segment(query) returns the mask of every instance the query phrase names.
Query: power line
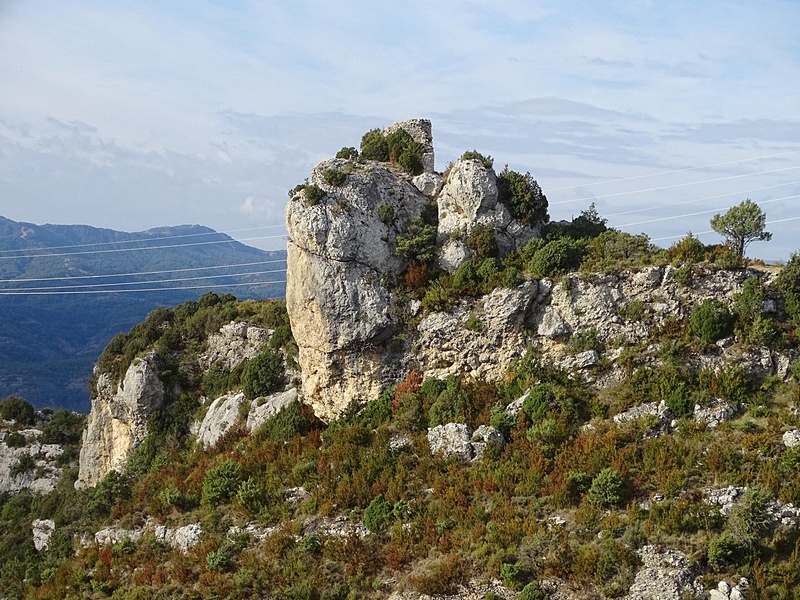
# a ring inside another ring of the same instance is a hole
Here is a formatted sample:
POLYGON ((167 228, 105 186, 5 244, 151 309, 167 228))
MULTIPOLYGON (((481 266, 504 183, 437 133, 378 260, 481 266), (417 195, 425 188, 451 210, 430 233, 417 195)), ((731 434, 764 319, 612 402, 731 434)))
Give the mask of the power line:
MULTIPOLYGON (((649 223, 660 222, 711 213, 732 208, 728 206, 726 207, 719 208, 680 215, 676 215, 626 224, 617 226, 620 227, 630 227, 649 223)), ((792 199, 800 197, 800 194, 796 195, 756 202, 754 203, 760 205, 785 200, 792 199)))
MULTIPOLYGON (((174 273, 241 267, 277 263, 286 263, 285 259, 263 261, 248 263, 242 263, 230 265, 223 265, 154 271, 121 273, 109 274, 53 277, 41 278, 0 279, 0 283, 36 282, 45 281, 71 281, 75 280, 120 277, 174 273)), ((228 276, 234 276, 237 274, 232 274, 228 276)))
POLYGON ((275 236, 262 236, 237 240, 232 239, 190 243, 184 244, 176 244, 135 248, 121 248, 102 250, 97 250, 63 253, 38 254, 34 255, 0 256, 0 260, 19 259, 50 257, 72 256, 135 251, 156 250, 197 246, 227 243, 240 243, 244 241, 249 241, 282 238, 286 238, 285 234, 275 236))
POLYGON ((708 200, 716 199, 736 195, 744 195, 749 193, 791 185, 800 184, 800 180, 791 182, 747 190, 738 191, 734 192, 685 201, 678 202, 674 203, 664 204, 643 208, 635 209, 616 213, 606 214, 605 217, 612 217, 649 211, 670 207, 696 203, 708 200))
POLYGON ((790 151, 750 158, 731 161, 696 167, 691 167, 629 177, 609 180, 550 189, 549 192, 553 192, 572 189, 622 182, 677 173, 707 169, 757 160, 761 160, 800 152, 800 149, 790 151))
POLYGON ((272 273, 284 273, 287 269, 279 269, 277 270, 270 270, 231 274, 226 274, 169 279, 142 281, 121 282, 111 283, 84 284, 76 285, 62 285, 39 287, 15 288, 8 288, 9 290, 30 291, 67 289, 84 288, 106 288, 119 286, 142 285, 158 283, 166 283, 226 278, 227 277, 239 277, 272 273))
POLYGON ((141 289, 124 289, 108 291, 102 290, 53 291, 50 292, 46 291, 32 292, 22 291, 0 291, 0 295, 5 295, 9 296, 16 295, 66 295, 89 294, 110 294, 133 293, 156 292, 197 289, 224 289, 233 287, 250 286, 264 286, 276 284, 285 284, 287 280, 278 280, 249 283, 239 283, 219 285, 214 286, 210 285, 184 286, 151 288, 141 289))
MULTIPOLYGON (((233 230, 226 232, 221 232, 213 231, 201 233, 175 235, 170 236, 143 238, 131 240, 122 240, 103 242, 57 246, 50 246, 46 249, 59 249, 100 246, 105 245, 124 244, 157 241, 201 236, 218 235, 229 235, 235 233, 265 229, 285 228, 285 225, 271 225, 258 227, 233 230)), ((33 250, 40 250, 43 248, 31 248, 29 249, 10 249, 0 250, 0 253, 7 252, 25 252, 33 250)))
MULTIPOLYGON (((800 216, 786 218, 768 221, 766 221, 765 225, 771 225, 786 222, 800 220, 800 216)), ((686 234, 679 235, 667 236, 656 238, 651 239, 652 242, 681 238, 685 237, 686 234)), ((707 231, 696 232, 692 232, 692 235, 699 236, 713 233, 717 233, 712 230, 705 230, 707 231)))
POLYGON ((726 181, 740 178, 781 172, 800 168, 800 165, 796 166, 757 172, 704 180, 694 182, 690 182, 630 191, 614 193, 582 198, 552 202, 548 203, 551 205, 565 204, 607 198, 665 190, 702 184, 722 181, 726 181))

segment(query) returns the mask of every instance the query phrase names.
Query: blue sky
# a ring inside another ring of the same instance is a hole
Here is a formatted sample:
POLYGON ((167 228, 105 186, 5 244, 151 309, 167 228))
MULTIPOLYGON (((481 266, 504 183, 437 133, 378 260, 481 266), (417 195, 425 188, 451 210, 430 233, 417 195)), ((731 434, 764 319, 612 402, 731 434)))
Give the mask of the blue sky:
MULTIPOLYGON (((753 244, 749 255, 782 260, 799 248, 800 186, 800 5, 797 1, 723 2, 576 2, 472 0, 429 2, 112 2, 2 1, 0 12, 0 215, 34 223, 81 223, 130 231, 191 222, 207 225, 264 248, 283 247, 280 229, 244 230, 282 224, 287 190, 306 177, 312 166, 344 146, 357 145, 363 131, 415 116, 432 119, 438 169, 473 147, 518 171, 531 171, 549 198, 553 219, 571 218, 594 201, 610 224, 668 245, 688 231, 705 232, 711 215, 749 197, 764 205, 774 237, 769 244, 753 244)), ((701 234, 706 243, 720 240, 715 234, 701 234)))

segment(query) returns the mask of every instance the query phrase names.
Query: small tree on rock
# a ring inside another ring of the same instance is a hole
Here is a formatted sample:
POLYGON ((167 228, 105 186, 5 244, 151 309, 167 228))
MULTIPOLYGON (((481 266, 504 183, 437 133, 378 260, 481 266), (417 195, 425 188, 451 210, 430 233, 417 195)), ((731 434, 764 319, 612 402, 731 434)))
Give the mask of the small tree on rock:
POLYGON ((716 214, 709 223, 714 231, 725 237, 727 245, 733 249, 740 257, 744 256, 746 248, 752 241, 768 241, 772 239, 772 234, 765 231, 766 215, 758 205, 748 198, 740 204, 729 209, 724 215, 716 214))

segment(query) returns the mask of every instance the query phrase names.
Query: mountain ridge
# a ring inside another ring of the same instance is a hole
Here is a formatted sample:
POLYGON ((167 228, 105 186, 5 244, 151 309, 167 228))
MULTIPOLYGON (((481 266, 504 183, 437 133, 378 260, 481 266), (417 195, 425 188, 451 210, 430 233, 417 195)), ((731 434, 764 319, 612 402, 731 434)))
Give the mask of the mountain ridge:
POLYGON ((89 412, 89 393, 86 385, 96 356, 116 333, 130 329, 156 307, 178 304, 189 299, 196 299, 208 289, 233 293, 241 298, 279 298, 284 294, 283 271, 285 251, 265 251, 250 247, 210 228, 199 225, 183 225, 153 228, 142 232, 126 232, 83 225, 35 224, 0 217, 0 288, 0 306, 4 323, 0 341, 0 397, 17 394, 38 406, 64 407, 89 412), (178 280, 170 284, 156 282, 170 277, 170 270, 178 280), (231 269, 215 268, 221 265, 245 265, 231 269), (254 276, 237 273, 271 271, 254 276), (275 280, 275 284, 264 286, 260 281, 275 280), (161 289, 157 288, 187 288, 193 284, 199 287, 192 289, 161 289), (140 279, 143 285, 128 285, 140 279))

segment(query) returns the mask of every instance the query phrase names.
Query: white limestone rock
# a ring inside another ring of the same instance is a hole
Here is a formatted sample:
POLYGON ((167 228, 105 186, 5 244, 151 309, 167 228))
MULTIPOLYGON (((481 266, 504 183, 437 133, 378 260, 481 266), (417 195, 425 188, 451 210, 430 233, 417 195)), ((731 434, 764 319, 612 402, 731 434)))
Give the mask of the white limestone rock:
POLYGON ((260 398, 255 401, 248 414, 247 421, 247 427, 249 431, 253 432, 270 418, 286 407, 298 400, 299 397, 297 389, 291 388, 287 390, 273 394, 264 398, 260 398))
POLYGON ((33 543, 36 550, 38 552, 49 547, 51 537, 55 530, 55 522, 51 519, 37 519, 32 522, 33 543))
POLYGON ((456 455, 463 463, 472 460, 474 451, 471 442, 471 432, 468 426, 463 423, 448 423, 428 429, 427 437, 432 454, 442 453, 446 456, 456 455))
POLYGON ((637 573, 625 600, 680 600, 703 597, 703 587, 697 576, 696 570, 685 555, 669 548, 648 545, 641 548, 636 552, 644 564, 637 573))
POLYGON ((58 464, 57 459, 63 452, 61 446, 53 444, 42 444, 37 440, 42 433, 39 429, 31 429, 19 430, 26 440, 26 445, 19 447, 9 447, 5 441, 6 432, 2 433, 3 439, 0 443, 0 493, 16 494, 25 489, 35 494, 46 494, 54 490, 62 474, 62 467, 58 464), (20 460, 30 465, 30 469, 20 470, 20 460))
POLYGON ((165 526, 155 526, 154 533, 155 538, 168 544, 172 547, 185 553, 199 543, 203 532, 202 526, 198 523, 188 524, 188 525, 176 528, 169 528, 165 526))
POLYGON ((443 180, 438 174, 431 172, 426 172, 413 178, 412 181, 416 188, 423 194, 428 197, 434 197, 440 192, 443 186, 443 180))
POLYGON ((200 366, 204 369, 208 369, 213 363, 230 370, 234 368, 246 359, 251 359, 257 356, 270 338, 273 332, 244 322, 231 322, 221 327, 218 333, 209 336, 204 350, 199 359, 200 366))
POLYGON ((75 484, 77 488, 96 485, 111 470, 123 471, 130 455, 146 436, 149 417, 164 401, 164 387, 158 376, 155 352, 133 360, 122 381, 115 385, 108 373, 100 373, 97 380, 97 393, 91 398, 91 409, 84 434, 80 457, 79 475, 75 484))
POLYGON ((505 439, 502 433, 495 428, 488 425, 480 425, 471 436, 471 442, 473 453, 473 460, 476 461, 482 459, 487 448, 491 444, 495 444, 501 449, 504 447, 505 439))
POLYGON ((782 437, 783 444, 788 448, 794 448, 800 446, 800 430, 794 429, 785 432, 782 437))
POLYGON ((707 407, 702 407, 699 405, 695 405, 694 410, 694 420, 698 423, 705 423, 707 428, 712 429, 716 428, 723 422, 732 419, 736 412, 735 408, 726 401, 720 398, 712 399, 711 405, 707 407))
POLYGON ((217 442, 239 418, 241 407, 247 401, 242 391, 224 395, 214 400, 209 407, 197 433, 197 440, 206 448, 214 446, 217 442))
POLYGON ((360 165, 339 159, 321 162, 312 172, 310 181, 328 193, 317 205, 310 205, 302 192, 287 203, 286 217, 289 240, 287 246, 287 308, 299 350, 298 359, 302 372, 303 395, 322 419, 333 418, 355 399, 364 400, 378 396, 388 373, 384 362, 390 360, 382 345, 393 333, 397 319, 393 312, 393 294, 387 286, 387 279, 401 275, 408 263, 395 250, 397 237, 412 219, 420 215, 428 200, 411 182, 382 165, 374 163, 360 165), (329 168, 346 168, 352 169, 343 185, 333 187, 325 183, 322 173, 329 168))
POLYGON ((470 258, 472 252, 461 239, 450 239, 445 241, 440 250, 437 259, 439 266, 450 273, 454 273, 464 262, 470 258))

